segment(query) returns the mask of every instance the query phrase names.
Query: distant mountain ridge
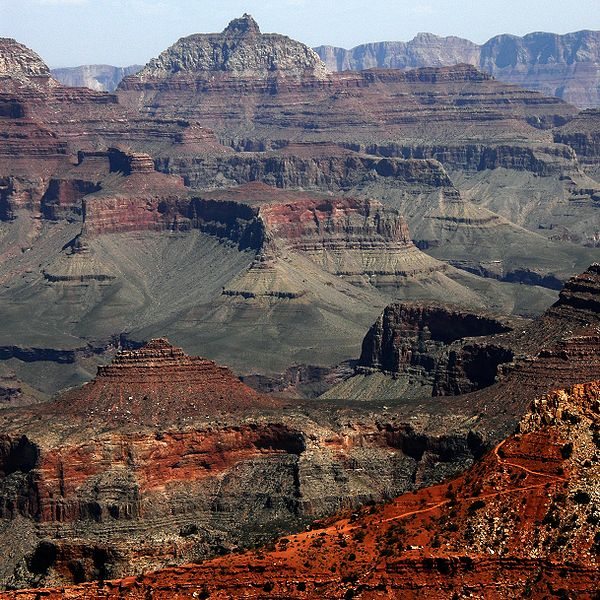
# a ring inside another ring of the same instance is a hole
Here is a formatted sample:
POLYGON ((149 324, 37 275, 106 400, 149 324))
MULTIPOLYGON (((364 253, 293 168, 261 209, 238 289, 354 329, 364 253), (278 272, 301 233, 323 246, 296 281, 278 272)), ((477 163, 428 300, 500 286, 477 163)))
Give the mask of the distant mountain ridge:
POLYGON ((64 85, 75 87, 87 87, 97 91, 107 91, 111 92, 115 90, 123 77, 137 73, 143 67, 140 65, 134 65, 123 67, 119 67, 100 64, 102 65, 84 65, 76 67, 61 68, 51 69, 52 76, 64 85))
POLYGON ((531 33, 522 37, 506 34, 495 36, 480 46, 468 40, 454 36, 442 37, 429 33, 420 33, 410 42, 387 41, 365 44, 349 49, 327 46, 316 47, 316 51, 331 70, 362 70, 372 68, 391 68, 404 69, 428 66, 438 67, 464 63, 473 64, 502 81, 558 97, 581 108, 600 107, 600 31, 583 30, 562 35, 542 32, 531 33))
MULTIPOLYGON (((381 68, 407 69, 448 66, 464 63, 471 64, 491 74, 499 80, 560 98, 580 108, 595 108, 600 106, 600 31, 583 30, 562 35, 542 32, 531 33, 522 37, 506 34, 495 36, 482 45, 456 36, 441 37, 431 33, 419 33, 410 42, 386 41, 363 44, 350 49, 325 45, 313 48, 329 69, 335 71, 381 68)), ((65 85, 88 87, 97 91, 114 91, 124 77, 139 72, 143 67, 139 65, 120 67, 105 65, 83 65, 79 67, 52 69, 52 76, 65 85)))

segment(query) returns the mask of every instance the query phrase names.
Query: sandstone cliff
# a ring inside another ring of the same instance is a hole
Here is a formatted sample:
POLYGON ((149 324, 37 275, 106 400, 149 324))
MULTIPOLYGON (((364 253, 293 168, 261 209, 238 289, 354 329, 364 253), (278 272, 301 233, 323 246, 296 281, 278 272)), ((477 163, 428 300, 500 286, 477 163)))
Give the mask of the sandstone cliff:
POLYGON ((140 349, 119 352, 112 364, 100 368, 95 381, 38 406, 4 411, 0 414, 0 534, 13 549, 0 564, 3 585, 38 585, 42 583, 76 582, 138 573, 170 563, 195 560, 272 538, 274 533, 300 529, 316 517, 328 515, 341 508, 394 495, 413 485, 411 473, 419 471, 418 479, 436 481, 470 463, 478 451, 458 418, 453 432, 432 431, 426 442, 427 454, 423 457, 423 439, 397 410, 382 416, 375 406, 349 412, 342 406, 321 407, 309 404, 296 408, 252 391, 227 370, 204 359, 189 357, 163 340, 153 340, 140 349))
MULTIPOLYGON (((445 484, 402 496, 384 505, 374 506, 313 525, 310 531, 282 538, 268 547, 237 555, 224 556, 201 564, 168 569, 140 577, 40 592, 47 598, 147 598, 185 598, 192 594, 214 597, 275 598, 340 598, 392 596, 439 599, 469 594, 487 598, 541 597, 551 595, 593 598, 597 591, 598 553, 598 432, 600 385, 595 381, 537 397, 521 422, 519 432, 505 439, 464 475, 445 484)), ((39 598, 39 590, 5 593, 3 597, 25 600, 39 598)))
POLYGON ((143 67, 140 65, 133 65, 125 67, 118 67, 107 65, 84 65, 77 67, 61 68, 51 69, 51 76, 64 85, 75 87, 87 87, 97 91, 102 91, 113 92, 124 77, 137 73, 143 67))
POLYGON ((317 52, 331 70, 336 71, 376 68, 415 68, 429 66, 443 66, 465 63, 476 65, 500 80, 561 98, 582 108, 597 107, 600 103, 600 73, 598 66, 600 51, 600 32, 585 30, 561 35, 537 32, 521 37, 507 34, 496 36, 480 46, 464 39, 453 37, 441 37, 431 34, 419 34, 409 42, 380 42, 361 45, 349 50, 328 46, 316 48, 317 52))

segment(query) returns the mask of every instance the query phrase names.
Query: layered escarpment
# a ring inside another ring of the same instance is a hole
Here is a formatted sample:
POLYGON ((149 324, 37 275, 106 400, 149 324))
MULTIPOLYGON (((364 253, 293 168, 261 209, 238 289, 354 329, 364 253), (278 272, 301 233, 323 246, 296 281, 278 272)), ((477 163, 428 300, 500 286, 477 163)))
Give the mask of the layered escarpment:
POLYGON ((516 129, 530 142, 546 143, 552 140, 538 130, 562 124, 576 113, 564 103, 494 81, 486 74, 467 64, 460 64, 449 67, 427 67, 411 71, 377 70, 330 73, 312 49, 282 36, 261 34, 252 18, 246 15, 241 19, 235 20, 221 34, 195 35, 182 39, 135 75, 124 78, 119 87, 119 97, 125 104, 143 106, 153 114, 185 116, 217 130, 221 138, 254 145, 284 141, 343 141, 349 143, 378 143, 406 139, 406 147, 441 145, 445 133, 451 131, 455 140, 488 143, 514 142, 516 129), (464 129, 458 123, 468 123, 468 135, 464 129), (416 111, 425 118, 415 121, 416 111), (203 102, 193 100, 201 92, 203 102), (396 102, 399 94, 404 102, 396 102))
POLYGON ((217 366, 214 362, 197 357, 189 357, 179 348, 175 348, 162 338, 151 341, 138 350, 123 351, 117 355, 110 365, 99 367, 97 377, 80 390, 68 392, 54 403, 51 409, 88 419, 100 418, 104 422, 146 422, 155 424, 161 421, 173 422, 186 416, 192 419, 194 414, 205 413, 245 411, 251 408, 276 406, 278 402, 264 398, 235 378, 229 369, 217 366))
POLYGON ((307 257, 323 270, 360 284, 371 283, 378 287, 398 286, 398 278, 445 270, 445 266, 418 250, 413 243, 405 221, 397 212, 374 200, 329 196, 322 194, 279 190, 260 183, 251 183, 238 188, 193 194, 186 192, 176 178, 153 173, 141 176, 139 184, 128 177, 113 191, 88 195, 84 201, 83 230, 87 236, 125 231, 161 230, 182 231, 193 229, 233 242, 241 250, 253 250, 258 256, 257 265, 264 271, 269 261, 278 261, 284 253, 294 252, 307 257), (149 183, 152 189, 145 195, 138 190, 149 183))
POLYGON ((379 410, 349 413, 343 408, 306 405, 297 410, 247 388, 226 369, 204 359, 187 356, 160 338, 136 350, 120 351, 112 363, 100 368, 93 382, 38 406, 4 411, 0 417, 0 531, 13 550, 0 567, 4 586, 18 586, 69 583, 127 575, 177 562, 196 560, 270 539, 275 533, 301 529, 313 519, 350 506, 395 495, 414 485, 413 476, 418 472, 418 481, 436 480, 470 463, 478 450, 458 423, 454 431, 435 431, 425 439, 397 413, 381 415, 379 410))
POLYGON ((216 208, 219 202, 241 201, 255 212, 264 229, 265 249, 260 251, 264 257, 275 259, 278 252, 295 252, 306 256, 326 272, 345 277, 357 283, 371 283, 379 287, 398 284, 398 278, 444 270, 444 266, 419 251, 413 244, 406 222, 395 210, 384 207, 379 201, 296 192, 285 192, 260 184, 250 184, 233 190, 210 192, 205 195, 206 200, 199 200, 197 216, 202 218, 202 201, 216 208))
POLYGON ((421 385, 420 394, 453 395, 474 392, 471 400, 487 407, 502 398, 508 414, 510 408, 516 415, 524 408, 523 399, 541 391, 593 378, 600 367, 599 307, 600 281, 598 266, 594 263, 586 272, 571 279, 562 290, 558 301, 541 316, 530 322, 503 319, 435 305, 407 303, 389 305, 366 335, 355 376, 327 391, 326 397, 353 398, 358 399, 380 394, 390 397, 408 395, 415 383, 421 385))
MULTIPOLYGON (((105 598, 187 597, 192 589, 198 594, 217 597, 288 598, 377 596, 382 593, 409 598, 447 598, 467 592, 489 598, 569 595, 591 599, 597 590, 599 547, 597 531, 598 515, 598 439, 600 386, 596 380, 538 397, 522 420, 518 434, 506 438, 463 475, 447 483, 401 496, 384 505, 373 506, 313 525, 309 531, 279 539, 274 545, 253 551, 221 557, 201 564, 168 569, 140 577, 75 587, 44 590, 45 597, 93 598, 100 594, 105 598), (507 501, 516 509, 506 511, 507 501)), ((38 590, 6 593, 5 598, 36 599, 38 590)))
POLYGON ((84 65, 77 67, 57 68, 51 70, 52 76, 58 81, 64 85, 75 87, 87 87, 97 91, 104 91, 113 92, 116 88, 123 77, 137 72, 142 68, 141 65, 133 65, 125 67, 117 67, 109 65, 99 65, 84 65))
POLYGON ((597 163, 598 156, 600 156, 600 109, 582 111, 570 122, 556 131, 554 137, 556 142, 568 145, 574 149, 581 162, 586 165, 593 165, 597 163))
MULTIPOLYGON (((222 79, 219 70, 212 73, 216 79, 202 84, 203 102, 198 104, 194 99, 198 93, 196 81, 181 82, 176 75, 156 78, 151 86, 140 74, 126 78, 120 83, 119 98, 127 105, 142 102, 154 114, 192 118, 217 131, 222 139, 243 140, 248 144, 275 143, 280 140, 329 141, 370 144, 404 140, 405 153, 418 147, 447 146, 449 157, 452 147, 471 143, 518 146, 534 144, 551 147, 551 137, 544 129, 563 124, 577 112, 564 103, 494 81, 473 67, 466 65, 453 67, 422 69, 409 72, 379 70, 327 75, 325 79, 303 79, 291 83, 269 84, 257 76, 233 102, 230 97, 224 112, 223 103, 240 85, 238 80, 222 79), (511 144, 517 131, 527 140, 525 144, 511 144), (451 131, 455 141, 449 145, 446 138, 451 131), (395 101, 399 94, 404 98, 402 104, 395 101), (468 136, 461 124, 468 124, 468 136), (290 103, 299 108, 290 112, 290 103), (415 119, 417 112, 422 119, 415 119)), ((462 153, 472 153, 466 146, 462 153)), ((488 161, 493 160, 488 150, 488 161)))
MULTIPOLYGON (((352 396, 351 406, 326 399, 291 407, 252 391, 209 361, 187 357, 160 339, 139 350, 121 352, 112 365, 102 368, 94 382, 34 408, 4 410, 0 415, 2 436, 0 499, 6 538, 21 541, 4 567, 3 579, 13 586, 54 584, 135 574, 173 562, 199 560, 219 552, 266 540, 276 532, 300 531, 310 520, 371 500, 380 500, 457 473, 513 429, 533 400, 556 388, 556 381, 588 380, 600 367, 597 302, 600 280, 596 265, 567 284, 560 301, 543 316, 530 324, 436 307, 397 304, 368 335, 362 362, 374 365, 355 377, 374 377, 385 392, 370 401, 365 393, 352 396), (402 388, 382 385, 381 376, 403 384, 402 388), (61 523, 61 539, 55 535, 55 523, 61 523), (104 558, 93 561, 100 548, 104 558)), ((533 429, 535 418, 527 417, 526 444, 518 451, 510 440, 482 463, 481 469, 499 459, 501 475, 474 481, 480 470, 457 485, 469 518, 489 502, 493 508, 509 493, 523 494, 538 507, 538 493, 552 477, 562 486, 569 464, 568 447, 557 463, 555 454, 568 444, 568 427, 589 436, 588 403, 581 418, 572 415, 574 409, 555 410, 555 401, 544 401, 552 414, 540 417, 541 422, 559 418, 567 429, 542 443, 533 429), (528 473, 531 483, 512 476, 513 467, 528 473)), ((450 506, 450 488, 442 487, 400 500, 400 513, 385 513, 383 524, 450 506)), ((511 557, 516 544, 502 542, 507 530, 516 530, 510 523, 492 531, 495 555, 511 557)), ((441 548, 420 528, 401 550, 413 552, 419 546, 441 548)), ((473 538, 476 557, 487 554, 485 538, 472 531, 475 522, 458 519, 473 538)), ((451 553, 466 554, 454 545, 467 539, 444 527, 451 553)), ((576 558, 587 541, 585 536, 571 542, 576 558)), ((338 588, 345 571, 328 571, 338 588)), ((538 559, 531 544, 522 558, 538 559)), ((355 555, 336 563, 361 563, 355 555)))
POLYGON ((323 46, 315 49, 330 69, 337 71, 379 68, 408 69, 451 65, 465 63, 476 65, 499 80, 560 98, 582 108, 595 107, 600 105, 598 89, 599 73, 597 64, 600 56, 600 31, 583 30, 562 35, 544 32, 531 33, 522 37, 506 34, 493 37, 481 46, 467 40, 452 36, 442 37, 427 33, 420 33, 410 42, 380 42, 361 45, 351 49, 323 46))
POLYGON ((432 387, 432 395, 456 395, 487 387, 495 382, 499 365, 513 361, 513 351, 490 340, 493 336, 511 331, 515 324, 488 316, 435 305, 409 304, 389 305, 364 338, 359 365, 360 371, 368 373, 374 370, 381 370, 396 376, 403 374, 427 380, 432 387))

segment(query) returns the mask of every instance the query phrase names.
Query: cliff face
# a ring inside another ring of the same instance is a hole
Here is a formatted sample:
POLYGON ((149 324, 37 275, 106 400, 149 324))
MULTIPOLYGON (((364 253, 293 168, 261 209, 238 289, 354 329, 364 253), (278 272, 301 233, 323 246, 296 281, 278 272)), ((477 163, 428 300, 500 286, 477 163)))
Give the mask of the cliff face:
MULTIPOLYGON (((7 409, 0 413, 0 507, 5 538, 17 548, 2 566, 2 580, 16 587, 122 576, 213 555, 217 552, 266 540, 276 532, 300 531, 311 520, 371 500, 379 500, 457 473, 513 429, 530 402, 563 381, 570 383, 590 378, 600 367, 597 299, 600 288, 600 270, 596 265, 569 282, 556 305, 533 323, 500 321, 488 316, 417 305, 392 307, 366 337, 362 359, 363 378, 376 377, 382 391, 385 376, 398 386, 403 375, 412 378, 406 393, 360 397, 360 404, 325 399, 291 406, 255 392, 210 361, 189 356, 158 339, 137 350, 121 351, 111 365, 100 368, 95 381, 36 407, 7 409), (54 535, 59 522, 61 537, 54 535)), ((528 444, 540 443, 544 451, 531 450, 523 464, 533 472, 530 461, 545 457, 544 483, 549 475, 565 478, 556 470, 555 450, 568 441, 539 442, 536 431, 528 444)), ((287 238, 297 243, 305 235, 310 239, 319 223, 313 223, 299 236, 302 221, 294 221, 287 238)), ((473 504, 482 492, 472 479, 466 479, 460 494, 473 504)), ((268 271, 277 251, 268 246, 255 269, 268 271)), ((577 426, 583 422, 547 403, 553 415, 577 426)), ((422 514, 411 495, 407 513, 422 514)), ((288 297, 288 306, 301 307, 301 298, 288 297)), ((421 543, 419 530, 410 545, 429 545, 428 539, 421 543)), ((446 505, 445 487, 435 509, 446 505)), ((505 547, 493 536, 497 548, 517 548, 512 542, 505 547)), ((518 493, 538 489, 537 480, 518 493)), ((495 499, 496 489, 482 497, 495 499)), ((491 488, 493 477, 480 484, 491 488)), ((271 226, 280 226, 275 213, 271 226)))
POLYGON ((241 247, 254 247, 258 249, 265 269, 269 262, 278 261, 283 265, 287 254, 293 252, 307 257, 325 271, 361 285, 371 284, 376 287, 397 286, 402 278, 425 276, 437 271, 444 271, 444 266, 421 252, 413 245, 406 222, 398 213, 376 201, 278 190, 256 183, 229 190, 209 192, 193 203, 194 221, 205 231, 217 232, 239 243, 241 247), (238 201, 251 208, 256 216, 248 221, 244 231, 226 224, 226 208, 231 213, 231 201, 238 201))
MULTIPOLYGON (((464 592, 491 598, 540 596, 554 594, 592 598, 597 590, 598 551, 598 468, 597 458, 600 384, 596 381, 538 397, 521 422, 519 433, 504 440, 462 476, 444 484, 399 497, 383 506, 373 506, 313 525, 310 531, 280 539, 269 547, 237 555, 224 556, 201 564, 163 570, 143 577, 43 591, 44 597, 94 598, 99 594, 106 598, 187 597, 191 589, 206 596, 267 598, 353 597, 375 597, 383 594, 413 598, 447 598, 464 592), (507 501, 516 509, 506 511, 507 501)), ((5 593, 4 598, 37 599, 39 590, 5 593)))
POLYGON ((276 34, 262 34, 257 24, 250 15, 244 14, 241 18, 233 20, 221 34, 199 34, 183 38, 145 66, 135 78, 141 82, 150 82, 155 78, 173 77, 177 80, 190 74, 197 78, 203 74, 207 78, 209 73, 225 73, 234 78, 270 79, 279 76, 287 78, 305 77, 309 76, 319 79, 327 76, 328 71, 315 52, 309 48, 284 36, 276 34))
POLYGON ((464 63, 476 65, 479 63, 480 49, 478 45, 468 40, 453 36, 447 37, 441 37, 428 33, 419 33, 414 39, 408 42, 400 42, 388 41, 364 44, 349 50, 330 46, 321 46, 315 49, 329 68, 333 71, 355 71, 374 68, 410 69, 425 67, 438 67, 464 63))
POLYGON ((600 32, 587 30, 561 35, 537 32, 529 34, 521 38, 516 36, 502 35, 491 39, 481 47, 480 67, 501 80, 539 91, 545 94, 555 95, 582 108, 597 107, 600 103, 600 72, 597 65, 600 54, 600 32))
POLYGON ((271 538, 275 532, 299 529, 318 516, 401 492, 411 485, 411 473, 418 472, 419 479, 436 479, 469 463, 477 451, 462 428, 425 437, 405 422, 400 412, 382 415, 368 409, 355 413, 307 404, 299 410, 249 389, 227 370, 208 360, 188 356, 164 340, 154 340, 137 350, 121 351, 110 365, 100 367, 95 381, 38 406, 4 411, 0 416, 0 518, 2 538, 15 549, 0 565, 3 584, 17 586, 80 581, 137 573, 171 563, 194 560, 271 538), (60 523, 60 536, 54 533, 60 523))
POLYGON ((349 50, 327 46, 316 48, 317 52, 332 71, 357 70, 376 68, 397 68, 402 69, 432 66, 444 66, 465 63, 475 65, 502 81, 558 97, 581 108, 596 107, 600 105, 600 72, 597 66, 600 54, 600 32, 584 30, 563 35, 538 32, 521 37, 510 35, 499 35, 479 46, 467 40, 454 37, 441 37, 430 34, 419 34, 409 42, 383 42, 360 45, 349 50))
POLYGON ((597 302, 600 291, 600 269, 596 263, 584 273, 569 280, 561 292, 559 300, 540 317, 529 323, 510 321, 440 306, 409 303, 389 305, 365 337, 355 376, 327 391, 325 397, 353 399, 381 394, 409 394, 412 382, 418 381, 422 386, 421 390, 435 396, 450 396, 472 392, 471 397, 475 403, 488 406, 501 400, 507 411, 516 414, 523 410, 522 395, 527 388, 530 393, 548 391, 562 384, 572 385, 582 380, 592 379, 600 366, 600 349, 598 333, 599 315, 597 302))
POLYGON ((266 81, 259 71, 242 79, 227 71, 190 71, 163 74, 151 70, 125 78, 119 86, 119 97, 126 105, 151 107, 154 114, 198 120, 202 125, 215 129, 222 139, 248 140, 256 144, 283 140, 369 142, 402 138, 431 143, 442 141, 444 132, 451 130, 461 139, 465 136, 457 122, 469 121, 469 139, 499 143, 508 139, 506 130, 516 128, 528 133, 532 141, 548 141, 548 137, 537 131, 565 123, 576 112, 569 105, 497 82, 474 67, 462 64, 451 67, 427 68, 414 71, 380 70, 328 74, 323 78, 305 77, 290 81, 266 81), (480 110, 467 113, 464 108, 475 105, 480 110), (288 111, 291 102, 303 110, 288 111), (398 93, 405 97, 402 104, 395 101, 398 93), (194 100, 201 91, 203 100, 200 104, 194 100), (415 121, 417 111, 422 120, 415 121), (371 128, 363 130, 368 122, 371 128))
POLYGON ((107 65, 84 65, 77 67, 51 69, 51 76, 64 85, 72 87, 87 87, 96 91, 102 91, 113 92, 124 77, 137 73, 143 67, 140 65, 133 65, 125 67, 118 67, 107 65))
MULTIPOLYGON (((296 362, 328 366, 356 355, 365 329, 392 298, 454 299, 463 305, 527 314, 540 313, 569 274, 591 262, 591 251, 544 239, 542 234, 593 245, 597 236, 592 185, 581 174, 575 150, 555 141, 549 125, 571 118, 573 107, 496 82, 470 66, 323 75, 311 52, 300 44, 276 35, 262 35, 248 16, 218 34, 194 37, 166 54, 142 79, 128 78, 118 95, 62 86, 34 68, 11 68, 24 76, 0 79, 0 127, 5 144, 0 149, 0 262, 2 337, 0 347, 49 350, 34 356, 60 357, 76 348, 110 348, 125 330, 136 341, 167 334, 190 350, 229 362, 242 372, 284 372, 296 362), (506 170, 524 194, 524 201, 493 193, 509 218, 538 211, 525 224, 530 232, 478 204, 481 199, 461 196, 453 179, 503 177, 506 170), (247 185, 261 182, 277 189, 253 194, 280 199, 253 205, 230 188, 242 185, 241 195, 254 196, 247 185), (547 191, 546 202, 527 192, 531 182, 547 191), (284 196, 294 188, 312 191, 307 195, 284 196), (19 327, 22 320, 37 322, 38 330, 19 327)), ((92 377, 99 353, 77 353, 69 363, 48 360, 51 377, 16 361, 17 376, 54 390, 92 377)))
POLYGON ((389 305, 364 338, 358 369, 366 374, 378 369, 397 376, 401 374, 419 378, 432 387, 432 395, 453 395, 473 391, 493 384, 501 364, 512 362, 514 354, 510 348, 494 343, 493 336, 511 331, 511 324, 484 315, 464 312, 440 306, 411 304, 389 305))
MULTIPOLYGON (((590 109, 579 114, 573 121, 557 130, 555 134, 555 140, 560 143, 567 144, 575 150, 579 158, 580 162, 591 167, 597 166, 598 160, 600 156, 600 110, 594 110, 590 109)), ((598 195, 596 189, 592 193, 598 195)))

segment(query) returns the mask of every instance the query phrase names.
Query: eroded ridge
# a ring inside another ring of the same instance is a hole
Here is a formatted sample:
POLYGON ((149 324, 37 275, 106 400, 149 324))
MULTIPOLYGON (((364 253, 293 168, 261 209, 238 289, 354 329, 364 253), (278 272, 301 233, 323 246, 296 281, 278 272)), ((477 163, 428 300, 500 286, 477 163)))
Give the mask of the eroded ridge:
MULTIPOLYGON (((498 445, 463 476, 445 484, 402 496, 386 505, 369 507, 314 526, 310 531, 281 539, 270 547, 238 555, 225 556, 202 564, 168 569, 136 578, 43 591, 44 597, 95 598, 187 598, 195 594, 207 597, 282 598, 394 597, 439 599, 464 595, 485 598, 513 598, 575 593, 578 598, 592 598, 596 590, 600 546, 597 533, 599 492, 598 431, 600 424, 600 382, 596 381, 551 393, 534 401, 528 414, 523 418, 519 432, 498 445)), ((39 590, 8 593, 2 597, 26 600, 36 598, 39 590)))

